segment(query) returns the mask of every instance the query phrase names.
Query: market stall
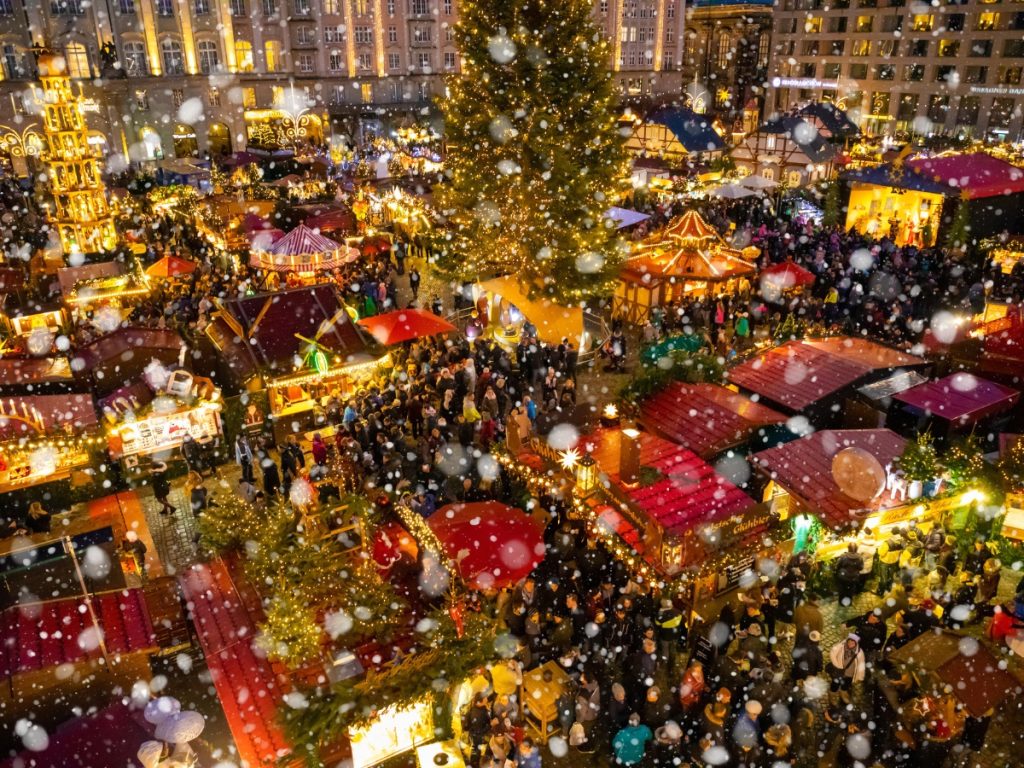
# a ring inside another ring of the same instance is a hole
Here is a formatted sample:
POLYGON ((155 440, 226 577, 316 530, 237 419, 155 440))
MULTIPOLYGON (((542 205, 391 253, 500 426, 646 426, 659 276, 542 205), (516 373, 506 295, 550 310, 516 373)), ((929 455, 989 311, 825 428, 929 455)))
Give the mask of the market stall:
POLYGON ((69 267, 58 270, 58 278, 65 303, 79 309, 103 305, 121 308, 132 306, 135 302, 149 294, 150 288, 146 276, 140 269, 134 268, 127 269, 119 262, 102 262, 78 267, 69 267))
POLYGON ((186 346, 180 335, 173 330, 143 327, 121 327, 79 348, 78 357, 84 364, 76 368, 76 378, 99 396, 105 396, 127 382, 142 377, 149 368, 165 368, 184 365, 186 346))
POLYGON ((186 439, 192 439, 202 448, 219 439, 223 433, 221 418, 222 404, 219 391, 208 378, 196 377, 180 369, 172 372, 161 383, 153 380, 124 387, 99 403, 107 423, 108 446, 112 457, 125 460, 128 467, 136 466, 141 458, 156 455, 164 458, 183 445, 186 439))
POLYGON ((943 433, 964 429, 1009 411, 1020 399, 1020 391, 975 376, 964 371, 936 380, 929 381, 895 394, 893 398, 904 405, 907 410, 921 422, 937 421, 943 433))
POLYGON ((91 466, 93 454, 100 446, 99 427, 91 396, 86 394, 34 395, 0 398, 0 494, 60 480, 77 479, 80 484, 92 482, 85 473, 73 477, 73 473, 91 466))
POLYGON ((528 323, 536 329, 537 338, 549 344, 559 344, 567 337, 581 349, 586 349, 592 341, 603 337, 600 324, 580 307, 563 306, 545 297, 529 297, 514 275, 485 280, 474 287, 473 297, 477 307, 476 317, 467 330, 467 336, 489 335, 502 345, 512 348, 519 342, 524 326, 528 323))
POLYGON ((773 264, 761 270, 759 277, 760 293, 767 300, 773 302, 779 302, 789 294, 800 292, 814 284, 816 278, 813 273, 791 261, 786 261, 773 264))
POLYGON ((753 262, 758 253, 756 248, 742 251, 729 247, 724 238, 695 211, 691 210, 674 220, 665 228, 637 244, 632 257, 623 266, 613 302, 613 314, 630 322, 641 323, 646 321, 652 309, 688 297, 711 297, 738 292, 742 282, 748 282, 757 270, 753 262))
POLYGON ((172 280, 189 275, 198 267, 195 262, 169 255, 167 255, 151 265, 146 270, 147 277, 157 279, 172 280))
POLYGON ((265 246, 254 242, 254 249, 250 256, 250 265, 255 268, 285 273, 295 273, 306 279, 312 278, 318 271, 329 271, 356 260, 359 253, 351 248, 339 244, 321 235, 303 224, 300 225, 284 236, 265 246))
POLYGON ((640 420, 647 429, 692 451, 704 459, 709 461, 726 450, 734 448, 750 441, 758 431, 763 434, 766 427, 786 423, 787 416, 720 385, 702 383, 694 384, 675 382, 642 403, 640 420))
POLYGON ((359 324, 382 346, 392 346, 411 340, 455 332, 457 328, 443 319, 426 310, 411 308, 410 309, 398 310, 360 319, 359 324))
POLYGON ((882 378, 897 369, 917 369, 927 365, 925 360, 865 339, 853 337, 830 337, 788 342, 760 353, 728 371, 729 381, 741 389, 754 394, 788 412, 808 412, 824 424, 840 419, 843 413, 832 408, 849 388, 882 378))
POLYGON ((42 333, 55 336, 68 321, 67 310, 60 303, 47 303, 41 304, 34 303, 27 305, 23 305, 7 313, 6 316, 12 335, 26 341, 32 336, 42 333))

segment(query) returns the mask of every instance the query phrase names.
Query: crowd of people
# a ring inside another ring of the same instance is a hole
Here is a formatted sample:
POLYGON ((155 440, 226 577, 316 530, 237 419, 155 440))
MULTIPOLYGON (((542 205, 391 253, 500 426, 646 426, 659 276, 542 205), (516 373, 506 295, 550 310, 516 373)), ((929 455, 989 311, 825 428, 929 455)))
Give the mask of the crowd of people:
POLYGON ((992 615, 989 629, 1017 621, 993 604, 998 583, 992 554, 981 540, 962 558, 940 526, 928 531, 943 543, 935 552, 934 567, 943 561, 955 586, 951 594, 926 573, 927 534, 912 528, 893 531, 890 549, 878 552, 875 568, 864 569, 864 559, 854 544, 831 573, 825 598, 811 591, 819 566, 810 555, 769 553, 743 578, 739 592, 693 606, 684 595, 661 591, 637 578, 549 499, 556 517, 546 533, 547 557, 523 582, 497 595, 494 610, 499 622, 519 640, 519 654, 490 668, 487 688, 478 692, 462 718, 472 766, 538 765, 540 727, 527 699, 518 700, 523 673, 551 661, 568 674, 557 698, 557 721, 546 736, 560 739, 571 755, 599 754, 617 765, 753 768, 776 766, 975 766, 994 712, 970 712, 952 689, 934 686, 891 655, 921 634, 945 626, 961 628, 992 615), (891 552, 914 551, 913 558, 898 558, 891 585, 882 567, 891 552), (878 595, 857 597, 870 585, 878 595))

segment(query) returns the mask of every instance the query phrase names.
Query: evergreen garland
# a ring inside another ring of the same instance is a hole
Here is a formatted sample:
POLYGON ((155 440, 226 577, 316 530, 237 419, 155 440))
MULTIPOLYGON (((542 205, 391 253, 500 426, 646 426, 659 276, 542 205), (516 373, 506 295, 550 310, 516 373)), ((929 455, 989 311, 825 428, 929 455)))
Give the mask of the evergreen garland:
POLYGON ((1011 444, 1007 451, 1000 457, 998 467, 1005 489, 1012 492, 1024 490, 1024 437, 1021 437, 1011 444))
POLYGON ((604 216, 626 186, 628 160, 615 109, 616 95, 608 66, 612 48, 591 20, 592 4, 589 0, 465 0, 454 33, 463 58, 461 73, 451 78, 440 106, 445 120, 447 149, 445 180, 435 191, 440 210, 450 225, 443 241, 435 241, 438 268, 454 277, 473 281, 485 276, 515 274, 527 291, 572 304, 611 291, 627 249, 612 221, 604 216))

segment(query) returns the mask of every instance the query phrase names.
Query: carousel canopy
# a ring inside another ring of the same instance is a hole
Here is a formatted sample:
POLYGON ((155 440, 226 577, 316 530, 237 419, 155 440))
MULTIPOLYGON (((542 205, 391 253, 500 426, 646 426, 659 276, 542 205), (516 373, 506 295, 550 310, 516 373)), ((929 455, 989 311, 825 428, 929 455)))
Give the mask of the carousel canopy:
POLYGON ((300 224, 289 233, 272 243, 263 251, 254 253, 251 258, 251 264, 255 267, 288 272, 310 272, 322 269, 332 269, 355 260, 358 256, 358 251, 339 244, 304 225, 300 224))
POLYGON ((489 292, 500 296, 518 309, 537 328, 537 336, 540 340, 550 344, 560 344, 563 338, 567 337, 574 341, 578 341, 584 333, 584 321, 582 308, 564 306, 546 298, 530 299, 522 289, 514 276, 504 276, 481 282, 480 287, 489 292))
POLYGON ((743 252, 729 247, 722 236, 695 211, 690 210, 674 220, 665 228, 649 237, 636 247, 636 255, 628 261, 623 273, 624 277, 640 280, 675 278, 687 280, 722 281, 755 273, 755 265, 741 257, 743 252))

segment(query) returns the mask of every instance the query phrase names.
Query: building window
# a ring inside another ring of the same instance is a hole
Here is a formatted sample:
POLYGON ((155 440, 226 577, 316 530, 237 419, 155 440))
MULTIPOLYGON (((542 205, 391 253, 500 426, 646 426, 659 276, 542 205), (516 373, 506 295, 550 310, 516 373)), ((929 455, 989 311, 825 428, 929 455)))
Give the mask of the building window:
POLYGON ((373 103, 373 88, 371 83, 363 83, 360 87, 360 92, 362 103, 373 103))
POLYGON ((136 41, 128 41, 123 44, 123 50, 124 62, 126 73, 130 76, 144 76, 148 74, 148 70, 146 52, 144 43, 136 41))
POLYGON ((454 39, 454 34, 453 27, 446 24, 445 27, 445 42, 452 43, 454 39))
POLYGON ((991 57, 993 48, 992 40, 977 40, 972 42, 970 47, 969 56, 974 57, 991 57))
POLYGON ((392 81, 389 85, 389 89, 390 97, 392 102, 398 102, 402 100, 402 87, 400 83, 396 81, 392 81))
POLYGON ((877 70, 877 79, 887 81, 891 81, 895 79, 895 68, 891 65, 880 65, 877 70))
POLYGON ((824 79, 829 80, 837 80, 841 75, 841 63, 835 62, 825 63, 823 75, 824 79))
POLYGON ((182 89, 176 88, 172 90, 172 102, 175 107, 180 107, 184 102, 184 90, 182 89))
POLYGON ((674 56, 673 52, 669 51, 665 51, 663 54, 662 65, 662 71, 672 71, 674 67, 674 56))
POLYGON ((996 98, 993 101, 988 124, 989 128, 1004 128, 1008 127, 1013 115, 1015 103, 1013 98, 996 98))
POLYGON ((311 4, 310 0, 294 0, 294 13, 298 16, 309 16, 311 13, 311 4))
POLYGON ((344 56, 339 52, 331 52, 329 55, 329 59, 328 63, 329 69, 333 72, 341 72, 344 68, 344 56))
MULTIPOLYGON (((867 78, 868 74, 868 64, 851 64, 849 70, 851 78, 855 80, 862 80, 867 78)), ((804 74, 803 77, 813 77, 813 74, 810 75, 804 74)))
POLYGON ((358 53, 358 66, 360 70, 369 71, 372 67, 372 56, 368 53, 358 53))
POLYGON ((266 71, 269 73, 277 72, 281 66, 281 45, 279 41, 271 40, 265 42, 264 47, 266 71))
POLYGON ((427 15, 430 13, 429 0, 410 0, 410 11, 412 15, 427 15))
POLYGON ((273 16, 277 14, 278 7, 277 6, 277 0, 262 0, 262 11, 264 16, 273 16))
POLYGON ((271 87, 271 102, 274 107, 279 107, 284 104, 285 96, 285 88, 282 86, 275 86, 277 85, 271 87))
POLYGON ((194 12, 196 16, 204 16, 210 14, 210 4, 209 0, 194 0, 194 12))
POLYGON ((354 2, 355 14, 358 16, 364 16, 368 15, 369 11, 368 0, 355 0, 354 2))
POLYGON ((867 40, 855 40, 853 44, 852 55, 856 57, 863 57, 870 56, 871 50, 871 41, 867 40))
POLYGON ((836 40, 831 42, 830 47, 830 55, 839 57, 843 56, 845 49, 845 40, 836 40))
POLYGON ((330 15, 337 15, 342 13, 340 0, 323 0, 323 13, 330 15))
POLYGON ((444 51, 444 68, 447 70, 454 70, 456 66, 456 53, 452 51, 444 51))
POLYGON ((808 17, 805 22, 804 29, 807 34, 820 34, 822 29, 822 17, 808 17))
POLYGON ((243 92, 242 107, 248 109, 255 108, 257 104, 256 91, 254 87, 244 87, 243 92))
POLYGON ((234 45, 235 51, 235 59, 238 72, 252 72, 254 69, 254 60, 252 43, 244 40, 236 40, 234 45))
POLYGON ((210 74, 216 72, 219 68, 219 52, 216 42, 205 40, 197 43, 197 49, 199 61, 199 69, 202 74, 210 74))
POLYGON ((910 47, 910 55, 914 57, 924 57, 928 55, 929 41, 927 40, 912 40, 910 47))
POLYGON ((954 66, 950 66, 942 66, 936 67, 935 78, 935 82, 950 82, 955 75, 956 69, 954 66))
POLYGON ((977 126, 980 108, 980 101, 979 97, 973 96, 962 96, 960 100, 958 108, 956 121, 958 125, 962 125, 977 126))
POLYGON ((444 15, 448 16, 452 15, 453 9, 453 0, 443 0, 443 11, 444 15))
MULTIPOLYGON (((132 15, 136 13, 135 3, 134 0, 119 0, 118 6, 119 12, 123 15, 132 15)), ((7 4, 9 7, 10 3, 9 0, 8 0, 7 4)))
POLYGON ((940 40, 938 43, 938 56, 943 57, 954 57, 958 55, 959 51, 959 40, 940 40))
POLYGON ((987 79, 987 66, 971 66, 966 68, 964 79, 967 84, 984 84, 987 79))
POLYGON ((722 68, 727 67, 732 56, 732 45, 729 35, 725 34, 721 34, 718 39, 717 58, 718 67, 722 68))
POLYGON ((388 53, 388 69, 393 71, 401 69, 401 57, 399 53, 388 53))
POLYGON ((869 15, 858 16, 856 21, 855 30, 858 33, 871 33, 873 26, 873 17, 869 15))
POLYGON ((670 2, 666 7, 666 18, 671 19, 675 18, 676 11, 674 2, 670 2))
POLYGON ((297 58, 297 68, 300 73, 312 73, 315 68, 315 59, 313 55, 309 54, 300 54, 297 58))
POLYGON ((913 16, 911 29, 916 32, 928 32, 932 31, 934 24, 934 16, 930 14, 918 14, 913 16))
POLYGON ((394 17, 396 10, 396 4, 395 0, 387 0, 386 7, 386 11, 389 17, 394 17))
POLYGON ((431 97, 430 84, 427 82, 418 82, 418 97, 421 102, 429 101, 431 97))
POLYGON ((396 44, 398 41, 398 34, 397 27, 393 26, 388 26, 388 42, 391 44, 396 44))
POLYGON ((71 43, 65 47, 65 57, 68 73, 71 78, 80 79, 85 79, 91 77, 88 53, 84 45, 77 43, 71 43))
POLYGON ((332 96, 331 100, 332 104, 341 104, 345 103, 345 86, 337 85, 332 88, 332 96))
POLYGON ((919 98, 918 94, 902 94, 900 97, 896 116, 898 121, 907 122, 913 120, 917 113, 917 107, 919 98))
MULTIPOLYGON (((801 56, 817 56, 819 53, 819 40, 809 40, 803 42, 801 48, 801 56)), ((834 50, 832 55, 835 55, 834 50)))
POLYGON ((913 65, 909 65, 905 68, 904 79, 909 82, 920 82, 924 80, 925 72, 925 65, 915 64, 913 65))
POLYGON ((299 45, 311 45, 315 43, 315 31, 313 27, 297 27, 296 36, 296 43, 299 45))
POLYGON ((354 39, 357 44, 371 44, 373 41, 372 28, 367 26, 356 26, 354 33, 354 39))
POLYGON ((418 65, 419 69, 425 72, 430 70, 432 67, 431 57, 430 53, 424 52, 420 52, 418 55, 418 65))
POLYGON ((345 29, 344 25, 338 25, 334 26, 326 26, 324 29, 324 43, 341 43, 345 41, 344 33, 345 29))
POLYGON ((997 81, 999 85, 1019 85, 1021 82, 1022 68, 1018 66, 999 66, 997 81))
POLYGON ((146 90, 136 90, 134 94, 136 108, 141 111, 148 111, 149 107, 148 96, 146 90))
POLYGON ((945 124, 946 119, 949 107, 949 95, 930 95, 927 116, 929 120, 940 127, 945 124))
POLYGON ((229 5, 229 11, 231 16, 236 17, 243 17, 247 16, 246 0, 230 0, 229 5))
POLYGON ((173 16, 173 12, 174 0, 157 0, 156 4, 157 10, 157 15, 165 17, 169 17, 173 16))
POLYGON ((875 117, 884 118, 889 117, 890 101, 890 94, 887 92, 876 92, 872 95, 871 106, 871 116, 875 117))
POLYGON ((216 87, 212 87, 208 89, 208 102, 210 106, 215 107, 221 106, 221 96, 220 89, 216 87))
POLYGON ((164 74, 171 75, 179 75, 184 74, 184 61, 181 44, 175 40, 165 39, 162 43, 161 48, 164 67, 164 74))
POLYGON ((82 4, 82 0, 57 0, 51 3, 51 15, 58 16, 80 16, 84 15, 84 10, 82 4))
POLYGON ((430 27, 417 25, 412 30, 414 43, 430 43, 432 39, 430 27))
POLYGON ((959 13, 954 13, 952 14, 948 14, 945 18, 945 24, 946 30, 954 32, 960 32, 964 30, 965 20, 965 14, 959 13))

